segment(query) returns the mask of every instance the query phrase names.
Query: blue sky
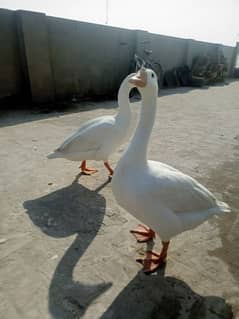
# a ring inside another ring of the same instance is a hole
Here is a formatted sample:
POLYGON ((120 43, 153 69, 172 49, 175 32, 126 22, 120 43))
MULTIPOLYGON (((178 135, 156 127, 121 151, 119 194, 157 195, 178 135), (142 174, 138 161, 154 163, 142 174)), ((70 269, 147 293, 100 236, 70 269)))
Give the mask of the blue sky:
POLYGON ((202 0, 198 1, 192 0, 147 0, 145 1, 133 0, 38 0, 0 0, 0 6, 1 8, 30 10, 44 12, 49 15, 102 24, 106 24, 106 3, 108 2, 108 24, 110 25, 133 29, 141 29, 156 33, 211 42, 220 43, 234 46, 237 40, 239 43, 239 0, 202 0))

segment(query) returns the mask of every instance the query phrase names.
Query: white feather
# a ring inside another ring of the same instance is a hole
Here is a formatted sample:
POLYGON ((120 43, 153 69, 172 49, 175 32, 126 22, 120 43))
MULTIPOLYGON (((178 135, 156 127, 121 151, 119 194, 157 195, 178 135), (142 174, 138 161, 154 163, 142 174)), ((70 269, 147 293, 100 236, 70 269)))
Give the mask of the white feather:
POLYGON ((91 160, 102 160, 106 161, 111 154, 128 138, 130 131, 131 114, 129 100, 129 93, 133 86, 128 82, 130 75, 123 80, 123 81, 120 87, 118 95, 119 113, 114 116, 103 116, 90 120, 83 125, 72 135, 65 140, 60 147, 57 148, 52 154, 48 155, 48 159, 57 158, 65 158, 72 161, 91 160))
POLYGON ((140 89, 142 97, 142 106, 140 118, 135 134, 127 150, 118 163, 112 181, 112 187, 113 193, 118 203, 130 213, 157 232, 163 241, 165 241, 182 232, 195 227, 209 218, 213 215, 230 212, 229 206, 225 203, 218 201, 211 192, 193 178, 168 165, 159 162, 147 160, 147 148, 155 117, 157 94, 157 79, 150 76, 152 71, 147 69, 147 84, 145 88, 140 89))

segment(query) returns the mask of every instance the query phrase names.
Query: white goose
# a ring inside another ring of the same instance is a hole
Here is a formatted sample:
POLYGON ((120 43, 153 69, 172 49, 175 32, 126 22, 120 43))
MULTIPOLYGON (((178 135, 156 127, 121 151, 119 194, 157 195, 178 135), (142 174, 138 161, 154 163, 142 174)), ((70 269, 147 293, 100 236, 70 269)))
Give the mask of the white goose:
POLYGON ((141 93, 142 99, 142 108, 139 122, 133 138, 127 150, 117 164, 112 181, 112 187, 113 193, 119 205, 149 227, 140 224, 137 229, 132 231, 138 241, 146 241, 152 239, 157 232, 162 241, 162 249, 160 253, 148 251, 145 258, 136 260, 142 263, 144 272, 152 272, 165 262, 170 239, 174 236, 182 232, 193 228, 206 220, 214 214, 220 214, 226 212, 230 212, 230 208, 226 203, 218 201, 208 190, 194 179, 174 168, 160 162, 152 161, 147 160, 147 151, 149 140, 153 126, 156 112, 158 86, 157 85, 157 78, 154 72, 149 69, 142 69, 128 81, 132 83, 138 88, 141 93))
POLYGON ((61 146, 55 150, 52 154, 48 155, 48 159, 57 158, 64 158, 73 161, 82 161, 80 168, 83 173, 87 175, 90 175, 98 171, 93 168, 87 168, 86 164, 86 160, 104 161, 105 166, 109 172, 109 177, 114 173, 108 162, 108 158, 121 144, 127 140, 130 131, 131 113, 129 101, 129 91, 133 88, 133 84, 128 80, 135 74, 131 74, 124 79, 120 87, 118 94, 119 113, 113 116, 102 116, 94 119, 87 122, 71 136, 65 140, 61 146))

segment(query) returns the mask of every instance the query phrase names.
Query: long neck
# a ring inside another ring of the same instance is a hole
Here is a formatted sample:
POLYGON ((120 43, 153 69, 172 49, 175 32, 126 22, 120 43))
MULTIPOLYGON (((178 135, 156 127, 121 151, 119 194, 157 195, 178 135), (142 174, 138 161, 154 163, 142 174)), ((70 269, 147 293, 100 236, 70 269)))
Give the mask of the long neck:
POLYGON ((142 96, 142 105, 139 122, 134 135, 130 144, 124 156, 128 160, 132 161, 139 164, 146 164, 147 160, 147 152, 149 140, 151 134, 155 119, 157 101, 157 97, 156 93, 152 92, 146 92, 142 96))
POLYGON ((129 93, 131 89, 131 88, 128 81, 128 76, 122 83, 119 90, 118 95, 118 99, 119 111, 116 117, 118 118, 116 119, 123 119, 127 118, 130 119, 131 113, 129 99, 129 93))

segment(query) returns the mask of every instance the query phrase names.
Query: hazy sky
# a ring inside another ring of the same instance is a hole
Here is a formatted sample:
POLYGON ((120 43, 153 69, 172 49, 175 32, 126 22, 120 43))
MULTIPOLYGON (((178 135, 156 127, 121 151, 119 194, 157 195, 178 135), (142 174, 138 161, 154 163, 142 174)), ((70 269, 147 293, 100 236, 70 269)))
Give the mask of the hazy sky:
MULTIPOLYGON (((234 46, 239 39, 239 0, 147 0, 143 1, 135 0, 108 0, 108 24, 114 26, 118 26, 126 28, 147 30, 154 33, 158 33, 168 35, 226 44, 234 46)), ((105 24, 106 20, 106 4, 107 0, 0 0, 0 8, 21 9, 44 12, 49 15, 96 23, 105 24)))

